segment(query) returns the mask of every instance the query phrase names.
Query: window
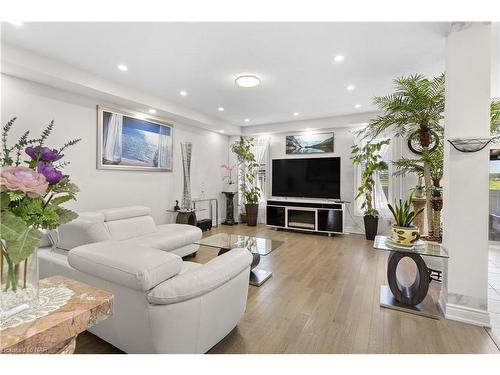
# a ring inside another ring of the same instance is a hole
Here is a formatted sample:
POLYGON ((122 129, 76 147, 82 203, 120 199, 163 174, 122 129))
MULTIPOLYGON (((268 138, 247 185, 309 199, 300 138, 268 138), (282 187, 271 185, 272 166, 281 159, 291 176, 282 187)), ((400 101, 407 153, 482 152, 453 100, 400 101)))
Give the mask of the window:
POLYGON ((500 190, 500 160, 499 160, 490 161, 489 184, 489 190, 500 190))
MULTIPOLYGON (((391 162, 393 155, 392 141, 391 144, 384 146, 381 150, 381 154, 382 158, 389 166, 388 170, 377 172, 375 179, 374 206, 379 212, 382 217, 390 216, 389 209, 388 211, 387 203, 393 200, 393 179, 392 174, 393 172, 391 162)), ((361 182, 361 175, 364 165, 362 164, 356 167, 355 176, 354 197, 357 193, 357 189, 361 182)), ((361 209, 362 199, 358 199, 355 203, 355 216, 363 216, 363 210, 361 209)), ((382 138, 373 140, 372 143, 378 142, 387 138, 382 138)), ((366 141, 361 141, 361 145, 366 144, 366 141)))

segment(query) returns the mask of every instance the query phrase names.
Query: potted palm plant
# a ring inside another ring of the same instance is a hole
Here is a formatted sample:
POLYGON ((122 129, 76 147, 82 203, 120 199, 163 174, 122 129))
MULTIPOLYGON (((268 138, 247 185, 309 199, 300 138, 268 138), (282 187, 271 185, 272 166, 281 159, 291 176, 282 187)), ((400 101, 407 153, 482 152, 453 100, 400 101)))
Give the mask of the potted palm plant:
MULTIPOLYGON (((432 79, 428 79, 421 75, 414 75, 399 78, 394 81, 395 90, 393 94, 381 97, 376 97, 372 100, 384 113, 371 121, 360 133, 364 137, 372 139, 387 131, 393 132, 395 136, 401 136, 416 143, 421 152, 433 152, 442 139, 443 129, 441 122, 443 118, 445 99, 444 94, 445 84, 445 78, 443 74, 432 79)), ((424 178, 426 203, 426 210, 429 233, 432 236, 433 220, 431 203, 432 197, 431 193, 432 187, 431 166, 428 160, 423 160, 422 167, 422 174, 424 178)))
POLYGON ((379 214, 374 204, 374 194, 375 184, 374 175, 379 171, 388 169, 387 163, 383 161, 380 152, 382 146, 389 144, 390 140, 386 140, 374 143, 369 142, 361 147, 356 145, 352 146, 351 152, 353 156, 351 158, 355 166, 361 165, 363 168, 361 175, 361 185, 358 187, 355 199, 364 198, 361 207, 364 211, 364 215, 365 235, 367 240, 374 240, 377 233, 378 227, 379 214))
POLYGON ((257 185, 257 173, 259 165, 252 150, 255 145, 255 139, 240 137, 240 139, 231 145, 231 150, 237 157, 240 170, 240 189, 243 195, 245 205, 246 217, 247 226, 256 226, 258 214, 258 203, 260 195, 260 189, 257 185))
POLYGON ((394 218, 394 223, 391 229, 391 241, 398 245, 411 247, 414 246, 420 237, 419 228, 413 224, 414 219, 423 212, 423 208, 417 211, 412 210, 412 192, 406 201, 399 200, 399 204, 395 203, 394 205, 388 204, 388 206, 394 218))

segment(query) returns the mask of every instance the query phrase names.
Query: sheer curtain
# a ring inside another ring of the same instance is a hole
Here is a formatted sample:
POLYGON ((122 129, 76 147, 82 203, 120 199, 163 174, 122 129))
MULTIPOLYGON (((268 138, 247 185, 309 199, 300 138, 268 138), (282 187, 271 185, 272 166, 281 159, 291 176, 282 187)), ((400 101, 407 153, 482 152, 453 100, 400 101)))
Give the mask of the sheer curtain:
MULTIPOLYGON (((392 178, 389 170, 382 172, 377 172, 374 177, 375 182, 373 200, 374 207, 378 210, 381 218, 390 218, 391 214, 387 205, 390 194, 391 185, 390 181, 392 178)), ((389 166, 391 158, 391 150, 390 145, 384 145, 381 147, 380 154, 389 166)), ((364 165, 358 165, 356 172, 356 179, 354 188, 356 196, 357 190, 361 183, 361 175, 364 165)), ((355 216, 363 216, 363 211, 361 208, 362 200, 361 198, 356 201, 355 208, 355 216)), ((373 143, 381 141, 383 139, 376 139, 371 142, 373 143)), ((359 143, 363 146, 367 142, 361 141, 359 143)))
MULTIPOLYGON (((374 203, 375 207, 379 212, 380 216, 383 218, 391 218, 391 213, 387 205, 388 204, 389 188, 389 182, 388 184, 389 175, 388 171, 383 173, 379 172, 376 173, 375 178, 374 203)), ((390 149, 389 145, 382 145, 380 152, 380 156, 389 164, 390 157, 389 150, 390 149)))
POLYGON ((266 212, 267 190, 267 174, 269 162, 269 149, 270 143, 269 139, 263 138, 258 138, 254 147, 253 150, 256 160, 260 167, 259 167, 257 175, 257 186, 261 189, 261 194, 259 200, 258 223, 266 223, 266 212))
POLYGON ((123 117, 124 116, 112 113, 110 117, 109 121, 106 128, 107 130, 105 136, 102 156, 105 161, 115 164, 121 162, 122 146, 122 137, 123 117))
POLYGON ((169 160, 170 151, 169 149, 170 145, 169 128, 160 125, 159 141, 158 146, 158 168, 170 168, 170 160, 169 160))

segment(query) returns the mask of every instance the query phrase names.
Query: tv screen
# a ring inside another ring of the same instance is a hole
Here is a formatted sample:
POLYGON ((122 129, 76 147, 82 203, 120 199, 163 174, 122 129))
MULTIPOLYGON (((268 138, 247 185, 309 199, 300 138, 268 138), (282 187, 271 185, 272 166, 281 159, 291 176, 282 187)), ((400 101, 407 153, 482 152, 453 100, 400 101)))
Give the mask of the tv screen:
POLYGON ((332 199, 340 199, 340 157, 325 157, 321 158, 281 159, 274 159, 272 162, 272 196, 281 197, 323 198, 332 199))

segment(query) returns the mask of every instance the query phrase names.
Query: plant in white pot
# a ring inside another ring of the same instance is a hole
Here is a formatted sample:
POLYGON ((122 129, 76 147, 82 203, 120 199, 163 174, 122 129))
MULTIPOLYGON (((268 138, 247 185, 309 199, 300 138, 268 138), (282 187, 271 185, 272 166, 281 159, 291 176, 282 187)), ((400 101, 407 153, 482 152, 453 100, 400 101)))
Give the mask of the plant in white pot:
POLYGON ((387 170, 388 166, 386 162, 382 160, 380 153, 382 146, 389 144, 390 140, 388 139, 374 143, 368 142, 362 147, 356 145, 352 146, 351 154, 353 155, 351 158, 355 166, 360 165, 364 168, 361 173, 361 183, 357 190, 356 200, 362 197, 363 201, 360 208, 364 210, 364 215, 365 235, 367 240, 373 240, 377 233, 378 227, 379 213, 375 206, 374 201, 375 181, 374 177, 377 172, 387 170))
POLYGON ((399 200, 399 204, 395 203, 394 205, 388 204, 388 206, 392 214, 395 221, 391 229, 391 241, 398 245, 410 247, 416 244, 420 237, 419 228, 415 225, 413 225, 415 218, 422 213, 423 209, 415 211, 412 207, 412 202, 413 194, 410 194, 406 201, 399 200))

